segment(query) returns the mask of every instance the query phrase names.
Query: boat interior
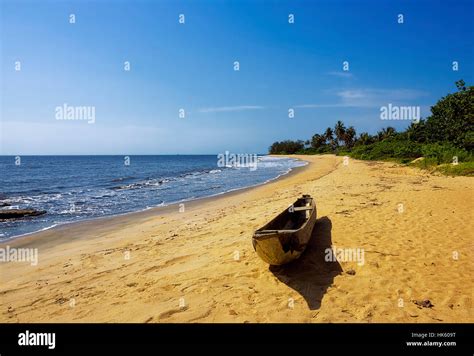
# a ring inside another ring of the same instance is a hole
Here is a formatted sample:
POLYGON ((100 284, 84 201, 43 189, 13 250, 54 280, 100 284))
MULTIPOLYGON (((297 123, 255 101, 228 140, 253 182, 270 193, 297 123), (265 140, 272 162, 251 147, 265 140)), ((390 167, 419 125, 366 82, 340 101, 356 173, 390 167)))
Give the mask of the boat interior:
POLYGON ((310 216, 313 208, 312 205, 312 198, 299 198, 293 205, 280 214, 257 232, 265 232, 267 231, 272 232, 278 230, 296 230, 303 226, 303 225, 307 220, 310 216))

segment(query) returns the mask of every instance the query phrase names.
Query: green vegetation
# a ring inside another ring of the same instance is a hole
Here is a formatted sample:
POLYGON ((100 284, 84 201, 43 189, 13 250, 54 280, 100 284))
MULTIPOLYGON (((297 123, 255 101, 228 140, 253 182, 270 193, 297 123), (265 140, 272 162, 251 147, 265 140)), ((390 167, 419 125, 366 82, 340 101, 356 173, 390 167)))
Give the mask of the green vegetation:
POLYGON ((275 154, 292 154, 304 152, 303 149, 304 149, 304 145, 303 141, 297 141, 285 140, 287 141, 277 142, 273 143, 271 147, 270 148, 270 153, 275 154))
POLYGON ((471 162, 464 162, 460 163, 457 165, 447 164, 441 165, 435 168, 435 170, 447 175, 451 175, 453 176, 457 175, 472 176, 474 175, 474 161, 469 161, 471 162))
POLYGON ((464 81, 460 80, 456 84, 458 91, 441 98, 431 109, 431 116, 416 123, 412 122, 404 132, 398 132, 392 127, 386 127, 373 136, 366 132, 357 135, 354 127, 346 127, 342 121, 338 121, 333 129, 328 127, 323 133, 316 133, 307 141, 293 141, 289 140, 273 143, 269 149, 270 154, 311 154, 334 153, 340 155, 347 155, 357 159, 368 160, 391 160, 450 175, 474 175, 474 86, 466 87, 464 81))

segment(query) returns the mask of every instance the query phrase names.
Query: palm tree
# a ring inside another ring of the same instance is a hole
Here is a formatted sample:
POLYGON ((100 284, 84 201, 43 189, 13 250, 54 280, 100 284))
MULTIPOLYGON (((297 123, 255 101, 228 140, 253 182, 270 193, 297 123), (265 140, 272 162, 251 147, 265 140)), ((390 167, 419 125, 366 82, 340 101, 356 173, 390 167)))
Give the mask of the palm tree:
POLYGON ((426 140, 426 131, 425 133, 426 127, 425 120, 421 119, 418 123, 412 122, 406 130, 406 134, 409 141, 410 140, 418 142, 425 142, 426 140))
POLYGON ((377 137, 378 141, 381 141, 387 138, 392 137, 396 134, 396 129, 392 127, 383 128, 383 129, 377 133, 377 137))
POLYGON ((352 126, 351 126, 345 130, 344 141, 345 145, 347 148, 351 148, 353 147, 356 135, 356 131, 354 127, 352 126))
POLYGON ((334 143, 333 130, 329 127, 328 127, 323 135, 326 140, 327 143, 333 148, 334 148, 334 143))
POLYGON ((344 137, 346 132, 346 129, 342 121, 338 120, 335 126, 334 132, 336 136, 336 142, 338 146, 341 141, 344 141, 344 137))
POLYGON ((357 140, 357 143, 363 145, 367 145, 373 143, 373 139, 367 132, 362 132, 357 140))
POLYGON ((387 137, 390 137, 395 135, 396 133, 396 129, 392 127, 387 127, 385 130, 387 137))
POLYGON ((326 140, 326 139, 324 135, 316 134, 312 136, 311 142, 311 146, 312 148, 317 149, 321 147, 325 144, 326 140))

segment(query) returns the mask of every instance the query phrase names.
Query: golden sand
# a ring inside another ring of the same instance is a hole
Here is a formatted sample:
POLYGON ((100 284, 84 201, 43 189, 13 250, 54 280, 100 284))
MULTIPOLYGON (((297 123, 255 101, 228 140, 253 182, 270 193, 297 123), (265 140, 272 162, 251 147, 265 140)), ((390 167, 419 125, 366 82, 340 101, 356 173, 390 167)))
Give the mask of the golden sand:
POLYGON ((474 322, 472 304, 474 287, 473 180, 467 177, 444 177, 390 163, 350 161, 344 166, 342 156, 301 156, 311 164, 272 183, 231 194, 186 203, 184 213, 176 206, 60 227, 11 241, 10 247, 39 248, 38 266, 16 262, 0 263, 0 322, 474 322), (318 218, 310 245, 299 261, 282 268, 269 268, 254 252, 251 242, 252 232, 290 205, 302 193, 313 195, 317 202, 318 218), (364 264, 341 255, 339 261, 327 263, 325 250, 331 247, 363 250, 364 264), (414 301, 430 300, 432 307, 418 306, 414 301))

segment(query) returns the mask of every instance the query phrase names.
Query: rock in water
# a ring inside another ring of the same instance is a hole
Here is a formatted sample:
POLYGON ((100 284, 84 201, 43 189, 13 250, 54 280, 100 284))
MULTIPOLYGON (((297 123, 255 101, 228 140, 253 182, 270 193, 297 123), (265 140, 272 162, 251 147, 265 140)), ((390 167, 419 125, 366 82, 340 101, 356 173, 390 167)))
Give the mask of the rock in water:
POLYGON ((46 214, 46 210, 25 209, 7 209, 5 210, 0 210, 0 219, 16 219, 24 217, 33 216, 37 216, 41 215, 46 214))

